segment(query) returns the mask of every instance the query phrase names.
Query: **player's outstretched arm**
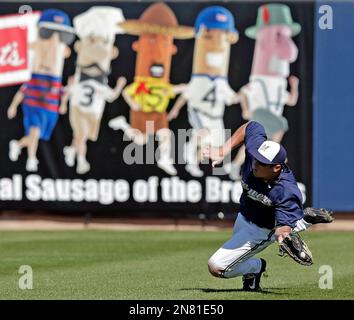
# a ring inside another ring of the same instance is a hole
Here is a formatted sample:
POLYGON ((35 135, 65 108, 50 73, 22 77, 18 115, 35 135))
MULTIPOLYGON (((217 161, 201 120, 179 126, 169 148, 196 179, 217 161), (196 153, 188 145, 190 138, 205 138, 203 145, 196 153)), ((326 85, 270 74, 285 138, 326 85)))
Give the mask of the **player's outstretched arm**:
POLYGON ((246 123, 238 128, 235 132, 231 137, 231 138, 227 140, 223 146, 219 147, 212 147, 208 146, 202 149, 202 154, 203 158, 208 158, 212 160, 212 165, 213 167, 218 164, 222 162, 226 155, 231 152, 234 148, 239 146, 244 142, 245 138, 246 131, 245 131, 248 124, 249 123, 246 123))

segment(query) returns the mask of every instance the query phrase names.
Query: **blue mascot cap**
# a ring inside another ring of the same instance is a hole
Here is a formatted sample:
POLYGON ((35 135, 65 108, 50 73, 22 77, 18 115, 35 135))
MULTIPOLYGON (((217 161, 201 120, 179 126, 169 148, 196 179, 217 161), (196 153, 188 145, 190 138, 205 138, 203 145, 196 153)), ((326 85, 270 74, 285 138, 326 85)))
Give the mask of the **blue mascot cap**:
POLYGON ((197 17, 195 24, 195 29, 197 33, 202 25, 209 29, 219 29, 224 30, 229 32, 238 33, 238 32, 234 25, 235 24, 233 15, 229 10, 223 7, 219 6, 213 6, 205 8, 201 11, 197 17))
POLYGON ((74 33, 74 30, 71 24, 69 16, 64 12, 60 10, 56 9, 48 9, 43 11, 40 18, 38 22, 39 27, 43 27, 54 30, 60 31, 64 31, 74 33))

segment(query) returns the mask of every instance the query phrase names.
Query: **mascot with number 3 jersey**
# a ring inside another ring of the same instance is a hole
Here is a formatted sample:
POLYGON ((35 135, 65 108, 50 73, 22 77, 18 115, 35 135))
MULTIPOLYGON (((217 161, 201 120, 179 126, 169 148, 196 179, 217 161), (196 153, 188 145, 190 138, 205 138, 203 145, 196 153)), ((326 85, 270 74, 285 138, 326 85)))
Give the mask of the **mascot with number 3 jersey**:
POLYGON ((88 140, 96 141, 98 137, 102 115, 105 107, 106 101, 112 102, 118 98, 125 84, 125 78, 122 77, 117 80, 116 87, 112 90, 108 85, 108 76, 110 72, 110 62, 118 56, 118 48, 114 46, 115 34, 124 32, 118 27, 118 23, 124 21, 123 15, 120 9, 111 7, 99 6, 91 8, 87 11, 75 17, 73 22, 76 33, 80 39, 74 43, 74 48, 77 53, 77 68, 74 76, 69 79, 65 94, 62 100, 62 109, 66 110, 67 101, 69 100, 69 117, 73 132, 73 139, 71 145, 64 148, 65 161, 68 166, 74 167, 76 158, 77 162, 76 172, 79 174, 86 174, 90 169, 90 165, 86 158, 88 140))

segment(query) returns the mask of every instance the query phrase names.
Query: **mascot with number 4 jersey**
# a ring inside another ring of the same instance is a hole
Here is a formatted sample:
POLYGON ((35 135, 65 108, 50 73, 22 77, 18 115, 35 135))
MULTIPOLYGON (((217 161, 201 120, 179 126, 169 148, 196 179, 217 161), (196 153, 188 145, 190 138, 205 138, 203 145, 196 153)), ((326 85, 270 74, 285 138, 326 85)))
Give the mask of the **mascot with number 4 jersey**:
POLYGON ((65 111, 68 99, 70 104, 69 113, 70 123, 73 130, 73 140, 70 146, 64 148, 65 161, 68 166, 73 167, 77 158, 77 165, 76 170, 78 174, 86 174, 90 169, 90 165, 86 158, 88 140, 96 141, 98 137, 102 115, 105 107, 106 101, 112 102, 118 98, 125 84, 125 78, 122 77, 117 80, 116 87, 112 90, 108 85, 108 76, 110 72, 110 62, 118 56, 118 48, 114 46, 115 34, 124 32, 118 27, 118 23, 124 21, 123 15, 120 9, 111 7, 99 6, 95 6, 74 18, 73 22, 76 33, 80 39, 74 43, 74 48, 77 53, 77 68, 74 76, 69 79, 65 94, 62 100, 62 107, 65 111))
POLYGON ((188 115, 189 121, 192 127, 192 134, 190 140, 185 144, 184 148, 183 157, 186 162, 186 171, 195 177, 200 177, 204 174, 199 167, 200 157, 200 149, 205 145, 209 144, 215 147, 222 145, 225 139, 225 131, 223 118, 225 105, 230 105, 238 103, 238 96, 234 90, 232 90, 228 82, 228 77, 230 50, 232 44, 236 43, 238 39, 238 33, 234 26, 234 19, 230 11, 225 8, 218 6, 214 6, 203 9, 199 14, 195 23, 195 30, 196 34, 193 63, 193 71, 191 79, 186 89, 176 102, 169 115, 169 121, 177 117, 181 108, 187 103, 188 105, 188 115))

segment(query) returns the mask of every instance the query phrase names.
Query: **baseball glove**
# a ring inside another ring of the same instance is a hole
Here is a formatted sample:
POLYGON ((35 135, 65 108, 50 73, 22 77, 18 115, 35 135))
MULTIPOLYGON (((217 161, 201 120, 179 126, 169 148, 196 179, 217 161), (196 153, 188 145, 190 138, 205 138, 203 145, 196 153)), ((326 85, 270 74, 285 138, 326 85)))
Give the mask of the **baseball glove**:
POLYGON ((308 207, 304 209, 304 220, 312 224, 325 223, 330 223, 334 220, 333 215, 332 217, 333 212, 325 209, 323 208, 319 209, 311 207, 308 207))
POLYGON ((313 264, 312 254, 305 242, 301 238, 297 233, 291 232, 279 245, 279 255, 282 256, 288 255, 289 256, 298 263, 302 265, 308 266, 313 264))

